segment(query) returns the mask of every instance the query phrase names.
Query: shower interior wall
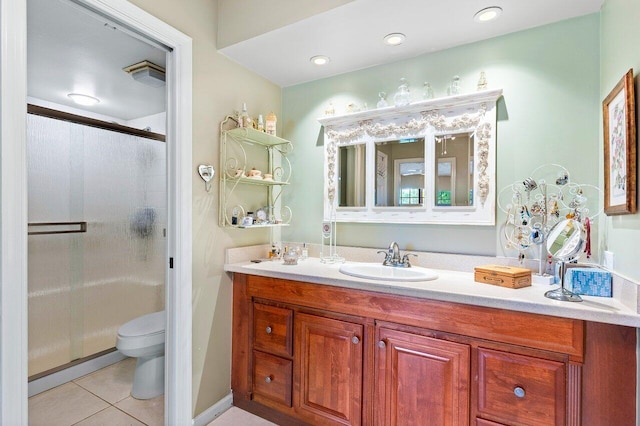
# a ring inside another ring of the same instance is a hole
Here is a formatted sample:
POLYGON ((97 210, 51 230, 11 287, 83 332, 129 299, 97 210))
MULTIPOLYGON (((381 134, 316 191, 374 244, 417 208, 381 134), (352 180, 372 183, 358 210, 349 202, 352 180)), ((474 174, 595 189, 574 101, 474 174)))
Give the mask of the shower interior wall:
POLYGON ((29 235, 28 242, 29 377, 114 347, 118 328, 130 319, 164 308, 166 241, 164 234, 167 219, 166 176, 166 146, 163 142, 29 114, 27 127, 29 223, 44 222, 87 221, 87 233, 29 235))

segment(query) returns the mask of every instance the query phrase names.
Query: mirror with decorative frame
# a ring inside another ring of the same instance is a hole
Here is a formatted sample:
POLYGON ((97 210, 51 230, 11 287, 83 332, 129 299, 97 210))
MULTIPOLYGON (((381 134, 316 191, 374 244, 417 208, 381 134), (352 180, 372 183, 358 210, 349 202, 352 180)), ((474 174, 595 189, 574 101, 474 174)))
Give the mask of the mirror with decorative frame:
POLYGON ((496 102, 503 92, 499 89, 416 102, 403 107, 390 107, 318 119, 324 127, 325 164, 324 207, 325 218, 345 222, 423 223, 495 225, 495 148, 496 102))

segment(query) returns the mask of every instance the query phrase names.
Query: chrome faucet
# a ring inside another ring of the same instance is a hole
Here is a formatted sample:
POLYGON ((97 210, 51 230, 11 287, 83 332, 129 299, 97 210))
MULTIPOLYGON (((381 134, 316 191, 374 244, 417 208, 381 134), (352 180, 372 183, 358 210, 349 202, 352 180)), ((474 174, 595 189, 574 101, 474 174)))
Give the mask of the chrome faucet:
POLYGON ((394 240, 389 246, 388 250, 384 251, 383 249, 377 252, 385 254, 385 258, 383 262, 383 266, 404 267, 411 267, 409 260, 409 256, 418 256, 414 254, 405 254, 401 257, 399 248, 398 244, 394 240))

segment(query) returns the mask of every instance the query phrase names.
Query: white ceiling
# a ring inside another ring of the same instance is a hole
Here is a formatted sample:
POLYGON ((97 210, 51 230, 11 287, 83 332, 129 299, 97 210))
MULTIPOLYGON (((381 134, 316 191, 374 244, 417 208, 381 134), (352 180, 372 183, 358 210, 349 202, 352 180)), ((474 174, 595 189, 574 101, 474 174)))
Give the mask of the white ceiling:
POLYGON ((165 87, 155 88, 137 82, 121 68, 146 60, 164 67, 166 62, 166 52, 150 45, 118 29, 104 19, 66 0, 27 0, 28 23, 27 27, 28 47, 28 96, 124 120, 129 120, 166 111, 165 87), (72 102, 66 95, 73 92, 86 94, 100 99, 100 103, 91 107, 83 107, 72 102))
MULTIPOLYGON (((599 11, 603 0, 538 0, 534 1, 510 0, 426 0, 356 0, 339 7, 224 48, 221 52, 248 68, 283 87, 399 60, 569 18, 599 11), (473 16, 476 11, 491 4, 503 7, 503 14, 497 21, 485 24, 474 23, 473 16), (382 44, 383 35, 399 31, 407 35, 405 43, 395 48, 382 44), (328 66, 318 67, 311 64, 309 58, 320 53, 332 57, 328 66)), ((166 88, 154 88, 135 81, 121 69, 144 59, 165 67, 166 52, 142 41, 104 19, 67 0, 28 0, 28 94, 32 97, 124 120, 129 120, 166 111, 166 88), (97 106, 82 107, 72 102, 66 95, 72 92, 81 92, 101 99, 97 106)))
POLYGON ((342 6, 221 49, 222 53, 280 86, 284 87, 412 57, 506 34, 600 11, 602 0, 395 0, 356 0, 342 6), (501 6, 503 14, 495 21, 483 24, 474 22, 473 17, 476 12, 488 6, 501 6), (383 45, 382 38, 391 32, 401 32, 407 36, 405 43, 395 47, 383 45), (312 65, 308 59, 315 55, 325 55, 331 57, 331 63, 322 67, 312 65))

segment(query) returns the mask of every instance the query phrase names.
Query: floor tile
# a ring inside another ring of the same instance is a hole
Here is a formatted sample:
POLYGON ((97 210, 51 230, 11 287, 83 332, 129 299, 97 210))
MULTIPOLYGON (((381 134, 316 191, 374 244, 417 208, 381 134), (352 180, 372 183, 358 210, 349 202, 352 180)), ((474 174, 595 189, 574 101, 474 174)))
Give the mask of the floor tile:
POLYGON ((28 400, 29 414, 29 424, 33 426, 68 426, 76 423, 108 407, 109 404, 77 385, 71 382, 34 396, 28 400))
POLYGON ((275 424, 252 414, 236 407, 232 407, 206 426, 236 426, 240 425, 245 426, 276 426, 275 424))
POLYGON ((139 421, 116 408, 112 406, 101 411, 78 423, 74 426, 144 426, 144 423, 139 422, 139 421))
POLYGON ((135 368, 136 362, 136 358, 129 358, 109 366, 81 378, 74 380, 75 383, 99 397, 112 404, 122 400, 130 396, 135 368))
POLYGON ((115 407, 121 410, 140 421, 150 426, 163 426, 164 420, 164 394, 155 398, 146 400, 139 400, 132 397, 129 397, 115 404, 115 407))

